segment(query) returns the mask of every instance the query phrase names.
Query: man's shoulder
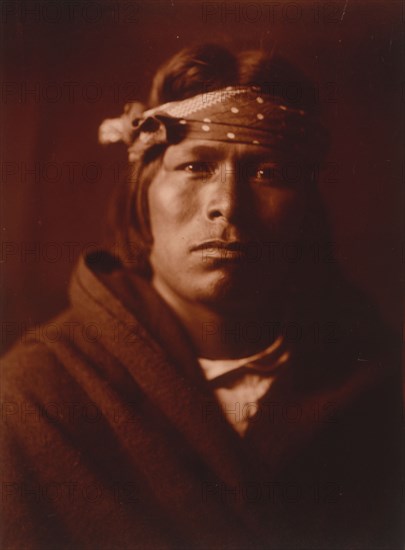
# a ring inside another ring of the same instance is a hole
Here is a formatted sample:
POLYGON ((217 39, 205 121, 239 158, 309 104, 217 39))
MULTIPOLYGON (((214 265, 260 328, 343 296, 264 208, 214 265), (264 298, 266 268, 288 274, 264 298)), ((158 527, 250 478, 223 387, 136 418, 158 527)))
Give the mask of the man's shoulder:
POLYGON ((48 322, 30 328, 19 336, 18 340, 5 354, 1 359, 1 366, 0 375, 2 390, 2 400, 8 400, 23 399, 42 402, 47 399, 51 399, 56 395, 61 395, 61 389, 65 395, 74 384, 63 363, 58 356, 56 350, 62 339, 66 338, 68 326, 74 323, 72 313, 68 310, 48 322))
POLYGON ((65 425, 73 414, 78 414, 100 417, 102 408, 107 407, 109 415, 114 409, 111 399, 135 402, 139 393, 138 385, 129 372, 125 359, 130 357, 140 369, 145 361, 141 351, 145 346, 135 333, 127 335, 122 327, 123 335, 118 331, 97 321, 96 316, 90 318, 81 315, 77 308, 71 307, 47 322, 29 329, 0 360, 0 374, 2 409, 11 424, 21 416, 25 418, 38 416, 52 424, 65 425), (124 350, 124 359, 116 350, 124 350))

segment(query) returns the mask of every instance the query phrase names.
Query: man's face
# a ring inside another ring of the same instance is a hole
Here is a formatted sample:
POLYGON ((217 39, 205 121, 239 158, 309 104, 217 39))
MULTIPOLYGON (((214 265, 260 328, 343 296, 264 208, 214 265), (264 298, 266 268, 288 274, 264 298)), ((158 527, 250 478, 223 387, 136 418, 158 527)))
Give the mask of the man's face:
POLYGON ((277 292, 282 288, 288 266, 294 265, 285 260, 291 257, 291 246, 298 236, 305 207, 305 182, 298 177, 287 176, 286 165, 281 163, 270 150, 260 146, 200 140, 185 140, 179 144, 169 146, 164 155, 161 166, 149 188, 149 207, 153 244, 150 259, 154 274, 154 285, 163 288, 183 299, 201 303, 260 302, 269 292, 277 292))

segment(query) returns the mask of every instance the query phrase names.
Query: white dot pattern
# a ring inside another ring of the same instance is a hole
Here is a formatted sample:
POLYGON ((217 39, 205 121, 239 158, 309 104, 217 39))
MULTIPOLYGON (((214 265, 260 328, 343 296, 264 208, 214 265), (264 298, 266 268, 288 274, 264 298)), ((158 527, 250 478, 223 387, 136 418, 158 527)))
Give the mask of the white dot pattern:
POLYGON ((145 148, 152 143, 164 142, 167 134, 160 130, 170 124, 187 125, 187 137, 191 139, 199 139, 227 141, 272 147, 281 140, 289 140, 289 147, 302 146, 305 134, 305 144, 309 143, 308 137, 314 136, 314 141, 319 140, 323 137, 322 128, 318 125, 315 133, 311 117, 304 110, 295 108, 281 103, 275 98, 263 92, 260 88, 229 86, 223 89, 200 94, 180 101, 170 102, 144 112, 138 126, 138 138, 140 142, 144 137, 145 148), (142 131, 142 123, 149 118, 154 118, 159 130, 148 130, 142 131))
POLYGON ((231 86, 222 90, 218 90, 211 92, 203 93, 193 97, 180 101, 170 102, 149 110, 143 113, 144 117, 151 116, 159 112, 163 112, 175 118, 185 118, 200 111, 210 108, 232 98, 242 95, 245 95, 250 91, 245 88, 234 88, 231 86))

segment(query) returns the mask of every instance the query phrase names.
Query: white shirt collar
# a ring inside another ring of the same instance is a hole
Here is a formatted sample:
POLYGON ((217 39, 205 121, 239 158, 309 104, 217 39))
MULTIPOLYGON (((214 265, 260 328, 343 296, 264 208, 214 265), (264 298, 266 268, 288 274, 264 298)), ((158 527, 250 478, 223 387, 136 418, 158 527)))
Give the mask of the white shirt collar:
POLYGON ((212 380, 226 373, 237 369, 242 366, 253 366, 262 370, 268 371, 285 362, 289 359, 290 354, 286 347, 282 336, 279 336, 270 346, 258 353, 248 357, 233 359, 223 359, 215 360, 204 358, 198 358, 199 363, 203 370, 205 376, 207 380, 212 380), (261 365, 257 364, 259 360, 261 365), (266 361, 260 361, 264 359, 266 361))

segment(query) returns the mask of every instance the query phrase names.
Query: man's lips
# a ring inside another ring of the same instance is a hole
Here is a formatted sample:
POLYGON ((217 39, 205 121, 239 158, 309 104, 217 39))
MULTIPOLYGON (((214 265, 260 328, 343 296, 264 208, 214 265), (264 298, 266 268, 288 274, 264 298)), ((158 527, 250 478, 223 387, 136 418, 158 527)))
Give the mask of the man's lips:
MULTIPOLYGON (((203 263, 218 265, 218 261, 221 264, 245 263, 249 258, 249 248, 251 244, 247 241, 231 240, 224 240, 216 239, 214 240, 208 240, 191 247, 190 251, 195 254, 199 253, 203 263)), ((252 250, 250 248, 250 254, 252 254, 252 250)))
POLYGON ((245 254, 251 244, 247 241, 240 241, 236 240, 228 241, 216 239, 217 240, 211 240, 200 243, 191 247, 189 251, 216 251, 214 250, 223 251, 233 252, 245 254))

